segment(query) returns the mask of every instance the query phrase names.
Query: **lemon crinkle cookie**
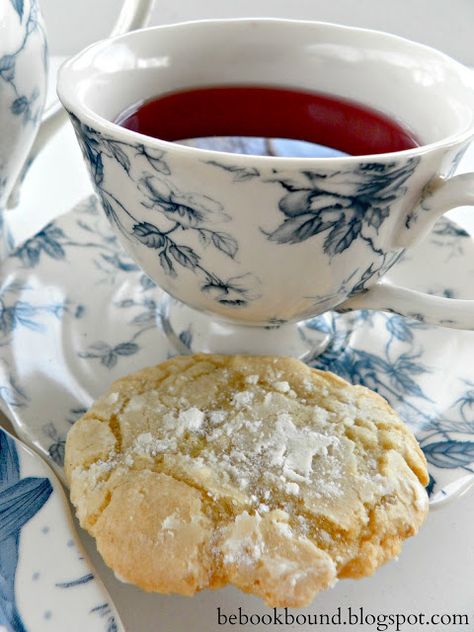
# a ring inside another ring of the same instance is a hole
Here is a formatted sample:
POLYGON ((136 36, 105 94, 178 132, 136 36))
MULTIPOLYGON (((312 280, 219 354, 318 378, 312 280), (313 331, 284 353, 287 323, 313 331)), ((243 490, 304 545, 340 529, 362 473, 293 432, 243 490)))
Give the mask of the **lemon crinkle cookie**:
POLYGON ((205 588, 217 588, 229 583, 263 598, 269 606, 303 606, 309 604, 317 592, 334 584, 338 578, 369 576, 384 562, 398 555, 403 540, 416 533, 428 510, 426 461, 411 431, 380 396, 363 387, 350 384, 331 373, 312 369, 294 359, 277 357, 198 355, 178 357, 118 380, 71 429, 66 443, 66 472, 80 524, 94 536, 102 557, 121 579, 151 591, 189 595, 205 588))

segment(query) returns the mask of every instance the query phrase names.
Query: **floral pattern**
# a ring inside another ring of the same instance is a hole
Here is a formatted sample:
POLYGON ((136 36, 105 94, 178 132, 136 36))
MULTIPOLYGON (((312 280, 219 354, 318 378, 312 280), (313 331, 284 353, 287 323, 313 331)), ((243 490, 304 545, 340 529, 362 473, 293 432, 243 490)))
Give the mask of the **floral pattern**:
MULTIPOLYGON (((398 315, 362 311, 348 317, 342 330, 338 326, 338 317, 334 315, 330 326, 321 318, 313 320, 310 326, 331 334, 331 344, 322 355, 309 361, 311 365, 322 370, 330 370, 353 383, 363 385, 379 393, 391 403, 408 424, 418 429, 417 437, 429 463, 439 469, 460 469, 470 474, 474 473, 474 441, 466 438, 474 435, 474 384, 467 380, 461 380, 461 396, 453 397, 447 411, 436 413, 436 404, 421 385, 420 377, 431 373, 432 369, 423 362, 424 349, 417 341, 417 330, 429 332, 429 327, 417 321, 410 321, 398 315), (355 328, 363 323, 367 329, 383 326, 386 331, 386 339, 382 353, 375 353, 352 346, 350 340, 355 328)), ((432 474, 430 488, 431 494, 437 482, 432 474)))
POLYGON ((390 213, 390 205, 405 192, 403 185, 413 173, 419 159, 415 158, 400 166, 395 163, 382 164, 374 163, 359 165, 353 172, 343 171, 324 173, 309 171, 302 173, 306 181, 303 185, 287 180, 278 180, 279 184, 288 192, 279 200, 279 209, 285 216, 283 223, 267 235, 270 240, 282 244, 287 243, 292 244, 304 241, 320 233, 326 233, 323 248, 325 253, 333 257, 346 251, 356 239, 363 239, 376 254, 383 254, 382 250, 375 245, 378 231, 390 213), (344 184, 349 190, 343 193, 344 184))
POLYGON ((420 157, 412 157, 405 161, 384 163, 372 162, 363 163, 349 169, 327 170, 306 170, 292 173, 290 178, 284 171, 273 169, 271 174, 252 167, 243 167, 212 160, 205 163, 231 174, 233 182, 240 184, 256 179, 269 185, 279 185, 285 192, 278 200, 278 210, 285 218, 275 227, 261 227, 261 231, 269 241, 279 245, 294 245, 303 243, 317 236, 322 235, 322 251, 328 258, 331 265, 338 265, 335 259, 350 250, 355 244, 364 245, 368 250, 365 264, 351 271, 332 291, 312 297, 312 306, 322 312, 342 302, 348 297, 365 291, 387 272, 400 256, 402 251, 387 251, 378 233, 389 217, 392 205, 403 197, 407 189, 407 182, 415 171, 420 161, 420 157))
POLYGON ((226 258, 235 260, 240 247, 232 234, 216 226, 227 223, 231 220, 220 202, 202 194, 180 190, 173 181, 171 171, 164 151, 147 149, 143 144, 132 144, 107 137, 90 127, 80 122, 76 116, 70 113, 83 154, 88 164, 92 179, 107 217, 125 239, 133 240, 154 251, 162 271, 170 278, 175 278, 185 270, 193 272, 199 280, 201 291, 220 304, 235 307, 245 306, 258 296, 258 279, 249 272, 223 277, 204 264, 202 252, 208 248, 218 251, 226 258), (136 185, 143 207, 153 212, 154 221, 145 221, 136 218, 123 202, 106 187, 105 167, 109 162, 118 164, 136 185), (200 254, 192 244, 184 238, 192 235, 196 236, 201 248, 200 254), (140 166, 136 168, 138 158, 140 166))
MULTIPOLYGON (((16 81, 16 65, 20 58, 22 51, 26 48, 29 38, 34 31, 39 29, 42 31, 43 27, 38 19, 38 6, 36 0, 31 0, 29 13, 23 26, 23 37, 18 47, 14 50, 4 54, 0 59, 0 80, 10 88, 12 95, 12 99, 10 107, 10 111, 14 116, 21 117, 24 124, 30 123, 34 124, 38 123, 42 113, 42 105, 38 102, 40 94, 40 90, 37 85, 33 87, 30 94, 22 93, 19 88, 16 81)), ((24 15, 24 0, 11 0, 12 7, 17 14, 20 23, 23 23, 24 15)), ((46 39, 43 32, 44 42, 43 54, 45 69, 47 66, 47 57, 46 39)))
MULTIPOLYGON (((266 181, 278 183, 287 193, 279 199, 278 208, 285 218, 279 226, 269 231, 262 229, 270 241, 280 244, 298 244, 321 233, 325 234, 323 251, 332 258, 344 252, 358 239, 364 241, 376 255, 384 255, 382 249, 376 245, 379 229, 389 216, 391 205, 405 194, 407 181, 413 174, 420 160, 417 156, 404 162, 374 163, 363 163, 350 170, 311 170, 301 171, 299 179, 280 177, 278 173, 266 181)), ((225 165, 214 160, 207 163, 232 173, 234 182, 242 182, 255 177, 263 177, 257 169, 225 165)))
POLYGON ((2 5, 2 30, 8 30, 10 37, 0 39, 0 102, 2 135, 7 134, 11 142, 0 144, 0 260, 14 249, 14 238, 3 211, 12 188, 12 168, 16 170, 18 157, 18 138, 27 150, 28 140, 32 138, 38 128, 43 110, 46 87, 47 65, 47 43, 42 22, 39 15, 37 0, 6 0, 2 5), (25 60, 32 60, 32 54, 41 57, 43 70, 41 73, 25 69, 25 60), (13 48, 6 48, 5 43, 10 42, 17 42, 13 48))
MULTIPOLYGON (((70 427, 114 378, 174 355, 176 351, 162 329, 160 315, 165 304, 163 294, 137 267, 121 249, 117 239, 93 199, 52 224, 19 249, 6 264, 5 280, 0 290, 4 316, 0 337, 0 394, 12 414, 58 469, 63 462, 65 436, 70 427), (38 420, 39 392, 43 401, 49 394, 56 403, 38 420), (32 349, 41 345, 42 354, 26 352, 12 356, 12 349, 32 349), (49 369, 52 365, 60 376, 60 383, 50 382, 49 369), (56 242, 62 248, 40 247, 44 240, 56 242), (32 372, 36 376, 33 390, 30 379, 32 372), (65 347, 57 348, 56 340, 62 340, 65 347), (57 279, 63 279, 64 288, 59 288, 57 279)), ((474 340, 469 332, 448 332, 392 314, 361 311, 317 318, 306 323, 302 333, 315 329, 331 335, 330 344, 322 355, 307 360, 313 366, 331 370, 354 383, 364 384, 385 396, 414 430, 426 454, 431 474, 430 491, 436 498, 449 483, 472 473, 474 460, 474 377, 469 359, 474 340), (445 369, 446 336, 460 336, 458 366, 447 375, 445 369)), ((462 293, 463 277, 455 274, 443 258, 454 233, 460 232, 457 238, 463 242, 462 252, 454 251, 457 269, 464 256, 471 257, 472 239, 464 235, 459 227, 443 220, 431 234, 427 254, 413 254, 392 269, 404 280, 416 278, 416 257, 429 257, 439 273, 439 284, 450 280, 446 292, 462 293)), ((193 323, 187 322, 178 333, 182 345, 190 347, 193 336, 193 323)), ((277 327, 283 323, 275 321, 270 326, 277 327)))
POLYGON ((22 528, 45 504, 52 492, 52 488, 48 479, 43 477, 29 477, 21 478, 19 459, 15 443, 10 437, 0 430, 0 514, 2 518, 0 529, 0 584, 2 588, 0 595, 0 626, 10 632, 27 632, 17 605, 15 589, 15 579, 19 553, 20 535, 22 528))
POLYGON ((50 629, 49 619, 53 619, 56 626, 64 626, 70 615, 70 604, 74 602, 76 621, 83 629, 107 632, 119 632, 118 620, 110 605, 102 600, 108 597, 85 562, 81 551, 77 551, 71 535, 65 500, 60 496, 51 483, 51 474, 44 463, 0 429, 0 554, 0 627, 7 632, 26 632, 33 629, 50 629), (47 551, 41 552, 42 544, 47 542, 47 551), (44 627, 37 622, 42 616, 44 627), (35 591, 33 604, 31 591, 35 591))

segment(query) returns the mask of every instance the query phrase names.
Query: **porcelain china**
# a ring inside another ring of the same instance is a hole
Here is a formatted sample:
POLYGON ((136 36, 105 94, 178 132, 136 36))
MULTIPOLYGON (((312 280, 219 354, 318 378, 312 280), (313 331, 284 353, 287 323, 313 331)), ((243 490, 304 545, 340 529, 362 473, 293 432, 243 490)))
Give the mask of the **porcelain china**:
MULTIPOLYGON (((64 110, 56 104, 43 116, 46 95, 48 59, 47 40, 38 0, 0 0, 0 259, 13 248, 13 239, 9 230, 5 209, 18 203, 18 189, 32 160, 65 120, 64 110)), ((118 34, 143 25, 146 21, 152 0, 126 0, 112 34, 118 34)))
MULTIPOLYGON (((443 297, 436 298, 379 280, 407 248, 421 238, 440 215, 455 205, 472 202, 472 175, 450 177, 474 133, 474 81, 469 70, 437 51, 387 34, 321 23, 263 20, 204 21, 154 28, 97 43, 65 64, 59 74, 58 94, 70 115, 101 204, 125 250, 163 290, 193 308, 245 327, 234 329, 241 350, 259 351, 258 340, 266 338, 263 327, 281 325, 280 338, 298 335, 294 323, 333 309, 388 309, 426 322, 467 329, 474 328, 474 303, 443 297), (388 154, 331 158, 305 158, 233 155, 165 142, 123 128, 113 122, 130 105, 163 93, 187 87, 241 83, 289 86, 318 91, 358 101, 405 122, 420 141, 421 147, 388 154), (248 325, 261 327, 248 344, 244 340, 251 330, 248 325)), ((170 320, 178 318, 172 305, 170 320)))
MULTIPOLYGON (((46 96, 47 78, 47 45, 43 22, 40 15, 37 0, 0 0, 0 136, 0 224, 3 225, 3 213, 9 196, 25 162, 40 124, 46 96)), ((4 239, 0 250, 4 251, 13 244, 8 243, 8 235, 0 227, 0 235, 4 239)))
POLYGON ((102 582, 96 576, 75 533, 64 492, 50 468, 32 451, 0 428, 0 514, 2 518, 0 525, 0 629, 9 632, 46 632, 53 629, 71 632, 119 632, 123 629, 102 582))
MULTIPOLYGON (((163 329, 163 313, 169 299, 123 250, 93 197, 42 229, 4 263, 0 281, 0 392, 4 408, 19 435, 29 444, 36 446, 62 476, 65 436, 72 424, 110 384, 112 380, 176 354, 174 342, 163 329)), ((345 314, 331 314, 308 321, 300 333, 311 336, 314 330, 330 338, 325 353, 307 360, 311 365, 333 371, 352 382, 364 384, 384 395, 413 429, 427 457, 431 477, 429 490, 433 506, 457 495, 473 482, 474 446, 474 333, 434 327, 390 313, 362 311, 345 314)), ((429 294, 462 299, 469 295, 474 267, 474 240, 458 225, 442 218, 428 237, 388 273, 389 280, 429 294)), ((177 338, 182 351, 192 346, 195 322, 183 320, 177 338)))

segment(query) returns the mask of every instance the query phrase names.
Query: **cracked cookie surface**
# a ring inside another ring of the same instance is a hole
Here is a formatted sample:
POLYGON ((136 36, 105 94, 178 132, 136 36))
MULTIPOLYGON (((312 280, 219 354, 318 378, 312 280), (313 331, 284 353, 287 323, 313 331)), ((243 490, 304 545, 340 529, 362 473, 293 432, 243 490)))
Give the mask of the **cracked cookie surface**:
POLYGON ((119 578, 150 591, 190 595, 205 588, 217 588, 229 583, 263 598, 269 606, 303 606, 309 604, 316 593, 344 577, 361 577, 373 573, 382 563, 398 555, 403 540, 416 533, 429 508, 424 487, 428 481, 425 459, 412 433, 382 398, 362 386, 353 386, 333 374, 312 369, 295 359, 278 357, 197 355, 175 358, 118 380, 70 430, 66 445, 66 472, 80 524, 94 536, 100 553, 119 578))

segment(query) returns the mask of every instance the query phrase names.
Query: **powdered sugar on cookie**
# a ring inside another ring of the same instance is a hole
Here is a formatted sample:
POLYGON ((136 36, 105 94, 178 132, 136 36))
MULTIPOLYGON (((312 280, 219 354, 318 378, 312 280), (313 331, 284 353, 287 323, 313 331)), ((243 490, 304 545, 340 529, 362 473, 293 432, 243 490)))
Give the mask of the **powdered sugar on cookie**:
POLYGON ((369 574, 387 559, 397 554, 402 540, 417 529, 427 510, 425 461, 412 435, 382 399, 361 387, 354 387, 333 375, 312 370, 294 359, 241 356, 199 356, 177 358, 114 383, 112 390, 71 429, 66 452, 66 470, 80 521, 108 551, 114 541, 121 542, 120 550, 110 557, 113 568, 115 555, 123 561, 119 574, 148 589, 190 594, 207 586, 216 587, 229 582, 265 598, 269 605, 301 606, 310 602, 316 592, 335 583, 338 573, 356 577, 369 574), (127 551, 139 546, 140 538, 153 548, 153 556, 143 550, 140 565, 126 559, 127 551), (114 520, 106 518, 115 506, 114 520))

